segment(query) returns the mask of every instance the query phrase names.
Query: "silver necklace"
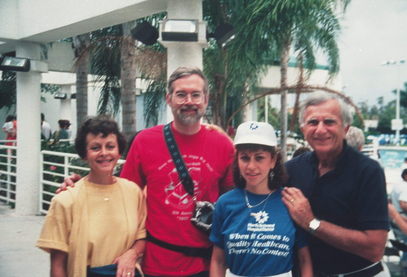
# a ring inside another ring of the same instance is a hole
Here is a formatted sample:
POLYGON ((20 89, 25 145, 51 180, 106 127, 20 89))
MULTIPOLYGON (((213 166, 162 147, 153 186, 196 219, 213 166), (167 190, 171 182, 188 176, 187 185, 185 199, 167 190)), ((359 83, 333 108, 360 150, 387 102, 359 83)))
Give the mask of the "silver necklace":
POLYGON ((261 201, 258 203, 254 205, 251 205, 249 202, 246 190, 244 190, 245 195, 245 199, 247 207, 249 208, 253 208, 258 206, 262 204, 267 201, 270 196, 273 193, 271 192, 269 193, 266 198, 261 201))

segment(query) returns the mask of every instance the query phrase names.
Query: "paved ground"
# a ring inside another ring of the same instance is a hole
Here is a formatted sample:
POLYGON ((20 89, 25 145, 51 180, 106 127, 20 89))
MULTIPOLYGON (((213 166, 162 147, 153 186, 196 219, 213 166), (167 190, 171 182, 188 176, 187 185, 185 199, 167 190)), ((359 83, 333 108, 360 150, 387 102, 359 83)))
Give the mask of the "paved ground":
POLYGON ((24 276, 37 277, 44 277, 49 276, 49 255, 45 252, 35 247, 35 243, 39 235, 43 222, 44 216, 19 216, 14 214, 14 210, 5 205, 0 203, 0 277, 20 277, 24 276))
MULTIPOLYGON (((20 216, 15 214, 14 211, 4 204, 0 203, 0 277, 20 277, 24 276, 37 277, 44 277, 49 276, 49 255, 45 252, 35 247, 35 243, 38 237, 44 220, 44 216, 20 216)), ((393 276, 400 276, 398 265, 398 257, 392 256, 384 259, 390 270, 393 276)))

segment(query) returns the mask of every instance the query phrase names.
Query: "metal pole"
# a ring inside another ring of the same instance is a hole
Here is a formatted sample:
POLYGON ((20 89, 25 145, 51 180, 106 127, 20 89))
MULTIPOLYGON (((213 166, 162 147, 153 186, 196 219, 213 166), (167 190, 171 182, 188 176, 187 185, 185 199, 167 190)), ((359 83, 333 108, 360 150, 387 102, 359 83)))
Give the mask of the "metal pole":
MULTIPOLYGON (((400 119, 400 90, 398 87, 396 90, 396 120, 399 121, 400 119)), ((400 128, 397 127, 395 131, 395 135, 396 145, 399 146, 400 144, 400 128)))
POLYGON ((265 95, 265 122, 268 123, 268 96, 269 98, 268 94, 266 97, 265 95))

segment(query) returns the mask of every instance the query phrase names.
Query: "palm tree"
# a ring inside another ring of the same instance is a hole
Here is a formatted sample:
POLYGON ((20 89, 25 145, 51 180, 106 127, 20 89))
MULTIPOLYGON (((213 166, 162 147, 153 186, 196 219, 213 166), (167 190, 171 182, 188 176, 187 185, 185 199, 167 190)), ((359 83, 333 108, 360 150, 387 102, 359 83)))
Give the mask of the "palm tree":
MULTIPOLYGON (((154 87, 157 88, 156 84, 161 82, 160 79, 165 77, 163 57, 163 52, 162 47, 153 46, 151 47, 144 46, 136 42, 131 34, 131 30, 136 23, 146 20, 156 25, 158 24, 158 19, 162 18, 163 14, 158 14, 132 22, 122 24, 99 30, 92 32, 91 44, 88 50, 91 56, 91 63, 92 73, 97 75, 97 80, 103 84, 98 106, 98 113, 105 114, 116 114, 120 107, 120 102, 122 109, 122 127, 125 135, 128 139, 136 133, 136 78, 141 77, 154 80, 149 90, 152 91, 154 87)), ((158 117, 153 115, 157 113, 156 105, 152 104, 148 101, 144 101, 152 108, 156 108, 146 118, 146 123, 158 117)))
POLYGON ((100 97, 98 103, 98 114, 109 114, 116 115, 119 110, 121 97, 120 96, 120 75, 121 67, 120 56, 121 46, 122 30, 121 25, 116 25, 110 27, 98 30, 91 33, 91 41, 88 49, 90 60, 91 73, 95 75, 97 82, 103 84, 101 90, 100 97))
POLYGON ((134 22, 132 23, 126 23, 122 24, 123 36, 121 43, 121 54, 120 58, 121 64, 121 71, 120 75, 121 79, 121 91, 122 115, 122 126, 124 134, 128 139, 136 133, 136 79, 137 75, 136 70, 136 51, 135 42, 131 35, 131 30, 134 26, 134 22))
MULTIPOLYGON (((279 57, 280 67, 280 88, 287 88, 287 73, 289 56, 292 51, 301 57, 300 59, 308 70, 315 68, 315 56, 316 48, 324 51, 328 59, 329 67, 329 71, 333 73, 337 72, 339 68, 339 53, 336 41, 337 34, 340 29, 339 21, 337 15, 337 4, 342 2, 344 10, 350 0, 339 1, 335 0, 257 0, 251 2, 246 9, 246 13, 242 18, 247 24, 245 43, 249 45, 256 45, 260 42, 266 44, 269 49, 277 49, 279 57)), ((283 90, 281 94, 281 149, 284 158, 286 149, 287 111, 287 90, 283 90)), ((239 56, 243 53, 239 51, 239 56)))
POLYGON ((77 121, 77 126, 81 126, 81 125, 86 119, 88 115, 87 107, 88 107, 87 95, 88 91, 88 76, 89 72, 88 68, 89 64, 89 56, 87 51, 84 51, 88 48, 90 40, 89 34, 83 34, 73 38, 73 43, 75 55, 77 59, 75 68, 76 74, 76 99, 77 121))
MULTIPOLYGON (((267 47, 261 43, 262 38, 253 45, 246 44, 246 38, 251 30, 244 18, 251 1, 235 0, 234 1, 228 0, 222 1, 212 0, 208 0, 204 2, 204 18, 208 23, 208 27, 211 32, 216 33, 216 28, 226 23, 234 25, 235 30, 234 35, 234 39, 225 43, 211 40, 208 47, 204 53, 204 68, 210 82, 212 90, 210 98, 214 123, 226 128, 227 123, 230 116, 252 93, 256 91, 259 78, 265 69, 266 61, 268 57, 273 56, 274 49, 267 47)), ((235 125, 239 124, 242 112, 236 120, 235 125)))

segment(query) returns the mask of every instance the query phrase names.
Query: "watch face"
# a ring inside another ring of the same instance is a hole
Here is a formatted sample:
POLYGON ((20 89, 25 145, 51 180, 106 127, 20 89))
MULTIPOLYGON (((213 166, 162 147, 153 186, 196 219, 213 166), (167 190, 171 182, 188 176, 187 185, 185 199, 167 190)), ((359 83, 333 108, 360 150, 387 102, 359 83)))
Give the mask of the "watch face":
POLYGON ((317 229, 320 225, 320 221, 316 219, 314 219, 310 222, 309 227, 312 231, 318 230, 317 229))

